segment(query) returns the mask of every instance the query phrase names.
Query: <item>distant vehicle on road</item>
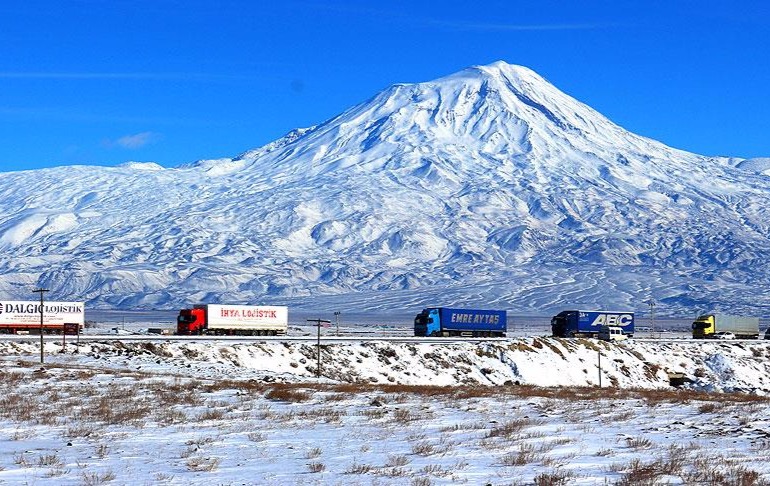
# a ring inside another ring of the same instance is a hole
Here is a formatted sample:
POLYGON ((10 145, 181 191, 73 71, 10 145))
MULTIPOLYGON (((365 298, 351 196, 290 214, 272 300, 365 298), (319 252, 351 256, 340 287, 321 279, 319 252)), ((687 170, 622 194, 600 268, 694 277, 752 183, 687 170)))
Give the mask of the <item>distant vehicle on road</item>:
POLYGON ((748 317, 714 313, 699 316, 692 324, 692 335, 694 339, 715 338, 715 334, 722 332, 732 333, 734 338, 745 339, 757 339, 759 336, 759 318, 755 317, 748 317))
POLYGON ((505 337, 507 326, 506 311, 495 310, 460 309, 441 307, 437 308, 426 308, 421 313, 416 315, 414 322, 414 335, 422 337, 434 336, 439 337, 461 336, 466 337, 505 337))
POLYGON ((722 331, 713 334, 713 339, 722 340, 734 340, 735 338, 735 334, 731 333, 733 332, 722 331))
POLYGON ((607 341, 619 341, 628 339, 628 336, 624 334, 624 332, 622 328, 618 326, 601 326, 599 330, 598 337, 599 339, 607 341))
POLYGON ((626 337, 632 337, 634 333, 634 313, 629 311, 605 311, 567 310, 561 312, 552 318, 551 322, 552 334, 555 337, 567 338, 576 337, 587 337, 596 338, 602 326, 620 327, 626 337))
POLYGON ((204 334, 223 335, 285 335, 288 327, 288 308, 283 306, 259 306, 237 305, 207 304, 209 305, 197 305, 190 309, 181 309, 177 319, 177 335, 200 335, 204 334))

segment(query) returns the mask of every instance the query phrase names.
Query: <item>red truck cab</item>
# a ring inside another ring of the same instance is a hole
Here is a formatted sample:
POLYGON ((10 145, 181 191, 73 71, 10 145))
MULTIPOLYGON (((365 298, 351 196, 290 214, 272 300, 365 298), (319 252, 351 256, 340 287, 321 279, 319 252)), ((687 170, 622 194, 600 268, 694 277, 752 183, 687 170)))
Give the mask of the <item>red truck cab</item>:
POLYGON ((206 312, 205 308, 196 308, 190 309, 181 309, 177 319, 177 335, 187 335, 202 334, 206 326, 206 312))

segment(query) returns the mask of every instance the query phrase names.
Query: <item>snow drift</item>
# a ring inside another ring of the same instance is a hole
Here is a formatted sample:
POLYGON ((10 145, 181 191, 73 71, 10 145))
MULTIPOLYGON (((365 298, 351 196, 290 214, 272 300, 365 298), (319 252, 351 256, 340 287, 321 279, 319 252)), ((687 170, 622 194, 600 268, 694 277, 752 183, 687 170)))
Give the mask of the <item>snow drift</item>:
MULTIPOLYGON (((500 386, 511 385, 586 387, 600 386, 624 389, 669 389, 674 385, 701 391, 737 392, 764 395, 770 394, 770 346, 765 341, 733 343, 694 341, 629 341, 618 344, 588 339, 564 339, 532 337, 479 343, 393 343, 382 341, 339 343, 324 343, 321 348, 321 382, 339 383, 457 386, 464 385, 500 386)), ((88 342, 77 345, 70 341, 64 354, 60 342, 46 342, 48 361, 63 359, 77 351, 85 364, 129 371, 149 371, 219 380, 228 379, 297 383, 318 381, 316 348, 315 344, 269 342, 257 343, 205 342, 88 342)), ((33 341, 0 343, 0 356, 37 356, 40 346, 33 341)))

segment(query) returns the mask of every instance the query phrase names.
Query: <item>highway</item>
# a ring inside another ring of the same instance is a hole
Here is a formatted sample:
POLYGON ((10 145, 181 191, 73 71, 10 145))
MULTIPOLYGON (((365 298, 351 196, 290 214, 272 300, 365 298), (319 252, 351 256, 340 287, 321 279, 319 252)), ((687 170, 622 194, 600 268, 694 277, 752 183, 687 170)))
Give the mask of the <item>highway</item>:
MULTIPOLYGON (((315 344, 318 340, 317 335, 305 333, 301 335, 271 336, 186 336, 150 334, 115 333, 111 334, 81 334, 80 336, 66 335, 66 342, 70 344, 77 342, 83 343, 92 342, 192 342, 211 343, 215 342, 242 343, 300 343, 315 344)), ((406 335, 377 335, 370 332, 361 334, 333 335, 321 335, 321 344, 342 344, 372 342, 449 344, 473 342, 480 343, 509 342, 528 337, 545 337, 545 334, 521 335, 502 338, 440 337, 417 337, 406 335)), ((770 340, 696 340, 684 334, 676 335, 638 337, 618 342, 631 345, 635 342, 688 343, 699 345, 706 343, 714 343, 730 345, 765 342, 770 345, 770 340)), ((0 342, 25 342, 40 343, 40 336, 35 334, 24 335, 0 334, 0 342)), ((44 335, 45 342, 62 342, 64 338, 60 335, 44 335)))
MULTIPOLYGON (((315 344, 318 340, 317 336, 304 335, 298 336, 187 336, 141 334, 88 334, 79 337, 68 335, 65 341, 70 344, 78 341, 82 343, 89 342, 196 342, 211 343, 215 342, 242 343, 299 343, 315 344)), ((466 338, 462 337, 440 338, 428 338, 408 336, 382 336, 361 335, 357 336, 321 336, 321 344, 373 342, 412 343, 423 343, 446 344, 462 342, 502 342, 509 341, 513 338, 466 338)), ((20 335, 0 334, 0 342, 7 341, 40 343, 40 335, 20 335)), ((44 335, 45 342, 62 342, 62 335, 44 335)))

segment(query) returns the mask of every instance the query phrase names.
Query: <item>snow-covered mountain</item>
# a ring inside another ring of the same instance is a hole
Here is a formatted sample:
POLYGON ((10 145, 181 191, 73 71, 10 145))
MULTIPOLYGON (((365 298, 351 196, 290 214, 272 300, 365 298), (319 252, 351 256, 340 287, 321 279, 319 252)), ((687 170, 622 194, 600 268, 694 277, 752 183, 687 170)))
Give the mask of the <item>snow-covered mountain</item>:
POLYGON ((594 110, 566 95, 529 69, 500 62, 471 68, 431 82, 395 85, 321 125, 294 131, 273 143, 231 159, 207 160, 167 170, 155 164, 130 163, 114 168, 75 166, 0 174, 0 296, 5 299, 30 299, 32 287, 45 286, 55 300, 84 300, 97 307, 159 308, 199 302, 284 303, 308 309, 413 311, 424 305, 459 305, 507 308, 513 312, 543 314, 565 307, 625 307, 644 312, 651 297, 659 314, 688 315, 708 309, 770 315, 770 262, 770 182, 767 159, 714 158, 688 153, 628 132, 594 110))

